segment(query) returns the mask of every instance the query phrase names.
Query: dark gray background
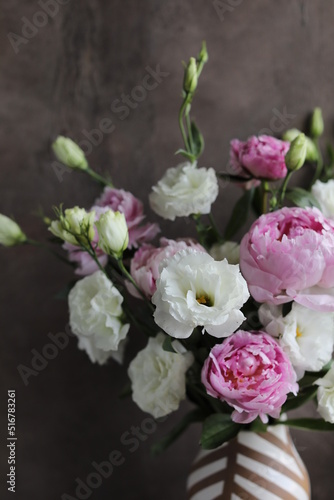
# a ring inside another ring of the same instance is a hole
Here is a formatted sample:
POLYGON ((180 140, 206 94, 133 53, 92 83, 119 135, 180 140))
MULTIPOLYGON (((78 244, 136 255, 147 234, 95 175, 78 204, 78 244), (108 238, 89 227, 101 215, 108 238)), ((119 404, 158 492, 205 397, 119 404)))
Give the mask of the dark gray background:
MULTIPOLYGON (((212 1, 187 0, 181 1, 70 0, 67 5, 59 5, 59 12, 15 53, 7 35, 11 32, 21 36, 24 17, 31 21, 41 8, 36 1, 1 0, 0 44, 1 150, 0 212, 15 216, 29 236, 39 239, 46 238, 45 226, 31 213, 41 205, 47 212, 52 204, 90 206, 100 189, 81 174, 65 174, 60 183, 52 167, 51 141, 61 132, 79 141, 105 117, 113 120, 115 128, 89 156, 90 164, 99 171, 109 170, 115 183, 144 199, 148 213, 147 193, 167 168, 175 164, 174 152, 181 144, 177 121, 182 75, 181 61, 198 52, 202 38, 207 40, 210 59, 202 76, 194 106, 194 114, 206 138, 206 149, 201 164, 221 170, 227 165, 229 140, 234 137, 243 139, 267 127, 277 134, 285 127, 276 112, 291 114, 287 125, 302 127, 312 107, 319 105, 323 107, 328 139, 333 139, 334 107, 333 35, 334 5, 332 1, 224 1, 230 8, 219 16, 212 1), (169 75, 123 121, 110 108, 112 102, 142 83, 148 65, 154 69, 158 63, 169 75)), ((150 457, 150 445, 167 431, 181 415, 174 415, 132 453, 120 441, 121 435, 147 418, 130 400, 118 401, 117 396, 126 379, 124 370, 112 362, 103 367, 91 364, 87 356, 76 348, 75 338, 36 376, 29 377, 29 385, 25 387, 17 371, 19 363, 31 367, 32 348, 40 352, 49 341, 46 334, 63 331, 67 322, 67 304, 54 300, 54 296, 72 276, 71 271, 38 249, 30 248, 1 249, 0 253, 1 279, 1 334, 1 483, 4 499, 7 450, 5 446, 7 389, 15 387, 17 395, 17 499, 22 500, 57 500, 64 493, 74 494, 76 477, 84 480, 92 470, 92 461, 102 462, 114 448, 122 452, 126 461, 92 494, 91 499, 127 499, 164 500, 183 498, 186 472, 197 450, 199 429, 195 427, 157 460, 150 457)), ((310 472, 314 500, 332 499, 332 472, 334 436, 330 434, 294 433, 297 446, 310 472)), ((239 191, 222 185, 220 197, 214 209, 221 228, 239 191)), ((166 235, 194 234, 192 226, 179 219, 175 224, 162 224, 166 235)), ((133 331, 128 359, 133 355, 140 333, 133 331)))

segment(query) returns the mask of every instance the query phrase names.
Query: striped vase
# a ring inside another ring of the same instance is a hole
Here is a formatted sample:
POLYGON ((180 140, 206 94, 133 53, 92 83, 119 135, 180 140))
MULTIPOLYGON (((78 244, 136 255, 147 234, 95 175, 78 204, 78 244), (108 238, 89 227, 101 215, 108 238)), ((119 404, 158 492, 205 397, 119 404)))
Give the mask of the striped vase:
POLYGON ((236 438, 214 450, 206 451, 200 451, 192 466, 187 485, 187 500, 194 500, 281 500, 310 500, 310 484, 307 471, 291 439, 289 429, 282 425, 269 428, 266 433, 240 432, 236 438))

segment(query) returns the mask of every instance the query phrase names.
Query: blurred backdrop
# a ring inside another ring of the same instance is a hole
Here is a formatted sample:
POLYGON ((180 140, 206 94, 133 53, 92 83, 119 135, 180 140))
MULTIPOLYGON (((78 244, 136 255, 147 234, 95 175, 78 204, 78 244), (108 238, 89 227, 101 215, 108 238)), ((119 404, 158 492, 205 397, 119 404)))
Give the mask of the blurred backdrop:
MULTIPOLYGON (((202 75, 193 108, 195 118, 205 137, 206 148, 200 165, 222 170, 226 167, 230 140, 235 137, 242 139, 262 131, 278 135, 286 128, 303 127, 314 106, 323 107, 328 139, 333 140, 334 107, 333 100, 334 77, 332 44, 334 5, 330 0, 315 3, 310 0, 253 1, 237 0, 214 1, 92 0, 2 0, 0 24, 0 94, 1 98, 0 115, 0 212, 14 216, 28 235, 36 239, 47 239, 46 228, 34 214, 41 205, 48 215, 53 204, 90 206, 99 193, 99 187, 82 174, 62 172, 55 165, 50 145, 59 133, 85 143, 90 165, 101 173, 109 171, 116 186, 131 191, 144 201, 150 220, 158 219, 148 208, 147 193, 167 168, 177 163, 174 153, 182 144, 177 122, 183 74, 181 62, 198 53, 202 39, 206 40, 210 58, 202 75), (158 84, 143 96, 137 88, 152 71, 158 84), (120 101, 130 94, 140 96, 120 109, 120 101)), ((163 455, 156 458, 150 457, 150 447, 176 423, 187 407, 154 428, 147 426, 146 418, 129 399, 119 401, 118 395, 126 380, 125 370, 112 361, 104 367, 91 364, 86 354, 78 350, 76 339, 70 338, 68 345, 24 382, 18 371, 20 364, 32 369, 32 360, 50 341, 50 335, 65 331, 68 320, 67 303, 53 298, 73 276, 71 270, 38 249, 28 247, 9 250, 0 247, 1 437, 1 498, 6 498, 7 450, 5 441, 7 422, 7 389, 15 389, 17 402, 17 499, 22 500, 56 500, 67 494, 74 499, 77 477, 84 481, 94 471, 93 462, 100 463, 114 450, 120 451, 124 459, 91 495, 91 499, 166 500, 183 498, 187 471, 198 449, 199 428, 195 426, 163 455), (136 444, 124 444, 124 433, 134 434, 136 427, 143 428, 136 444)), ((332 473, 334 438, 332 434, 293 432, 295 442, 310 472, 314 500, 332 499, 332 473)), ((220 198, 213 209, 222 229, 239 191, 221 184, 220 198)), ((194 235, 194 227, 179 220, 173 224, 161 223, 165 236, 194 235)), ((139 332, 132 330, 127 362, 133 357, 134 347, 144 343, 139 332)))

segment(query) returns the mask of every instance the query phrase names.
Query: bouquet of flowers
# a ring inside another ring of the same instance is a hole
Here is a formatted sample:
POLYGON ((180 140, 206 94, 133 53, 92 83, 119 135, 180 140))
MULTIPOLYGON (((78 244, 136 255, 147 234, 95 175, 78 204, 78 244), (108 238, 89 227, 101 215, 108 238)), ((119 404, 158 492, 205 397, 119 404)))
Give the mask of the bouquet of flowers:
MULTIPOLYGON (((241 430, 265 430, 267 426, 280 424, 318 430, 334 430, 334 367, 331 363, 334 344, 334 157, 334 148, 328 147, 329 161, 324 163, 319 145, 324 126, 320 108, 314 109, 308 136, 295 129, 286 131, 282 139, 264 135, 250 137, 247 141, 231 140, 229 172, 220 172, 200 166, 199 159, 205 146, 202 134, 191 117, 191 109, 199 78, 208 57, 204 42, 200 54, 185 65, 179 121, 184 147, 176 152, 184 158, 182 163, 168 170, 148 195, 151 209, 164 219, 174 221, 176 217, 188 217, 196 228, 198 240, 181 237, 173 240, 162 237, 153 244, 159 232, 158 224, 144 222, 143 205, 134 195, 114 185, 91 168, 82 149, 69 138, 58 137, 53 146, 55 155, 66 167, 87 174, 104 187, 91 209, 55 207, 55 220, 43 217, 52 236, 46 245, 61 245, 53 252, 74 267, 77 278, 68 293, 70 327, 78 339, 78 347, 87 353, 91 361, 102 365, 112 359, 122 364, 131 325, 148 338, 146 347, 139 351, 128 367, 129 393, 136 404, 157 419, 177 410, 181 400, 187 397, 195 406, 169 435, 154 447, 157 452, 166 447, 192 422, 203 422, 201 444, 203 448, 213 448, 234 437, 241 430), (210 210, 219 193, 219 178, 234 185, 242 193, 225 228, 218 227, 210 210), (281 419, 282 415, 312 399, 316 400, 319 418, 281 419), (289 185, 291 177, 302 167, 311 169, 313 178, 308 189, 289 185), (233 240, 244 226, 251 212, 257 218, 239 242, 233 240)), ((0 214, 0 243, 6 246, 42 243, 31 240, 12 219, 0 214)))

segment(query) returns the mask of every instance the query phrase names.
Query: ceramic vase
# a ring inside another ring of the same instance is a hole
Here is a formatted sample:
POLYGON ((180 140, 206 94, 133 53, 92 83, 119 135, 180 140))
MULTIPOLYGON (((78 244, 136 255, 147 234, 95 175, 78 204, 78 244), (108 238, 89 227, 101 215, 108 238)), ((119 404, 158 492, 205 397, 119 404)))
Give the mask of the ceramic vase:
POLYGON ((246 432, 242 431, 235 438, 216 449, 208 451, 204 450, 200 451, 193 464, 187 483, 187 500, 240 500, 310 500, 310 483, 307 471, 291 439, 290 433, 287 427, 283 425, 269 427, 265 433, 246 432))

